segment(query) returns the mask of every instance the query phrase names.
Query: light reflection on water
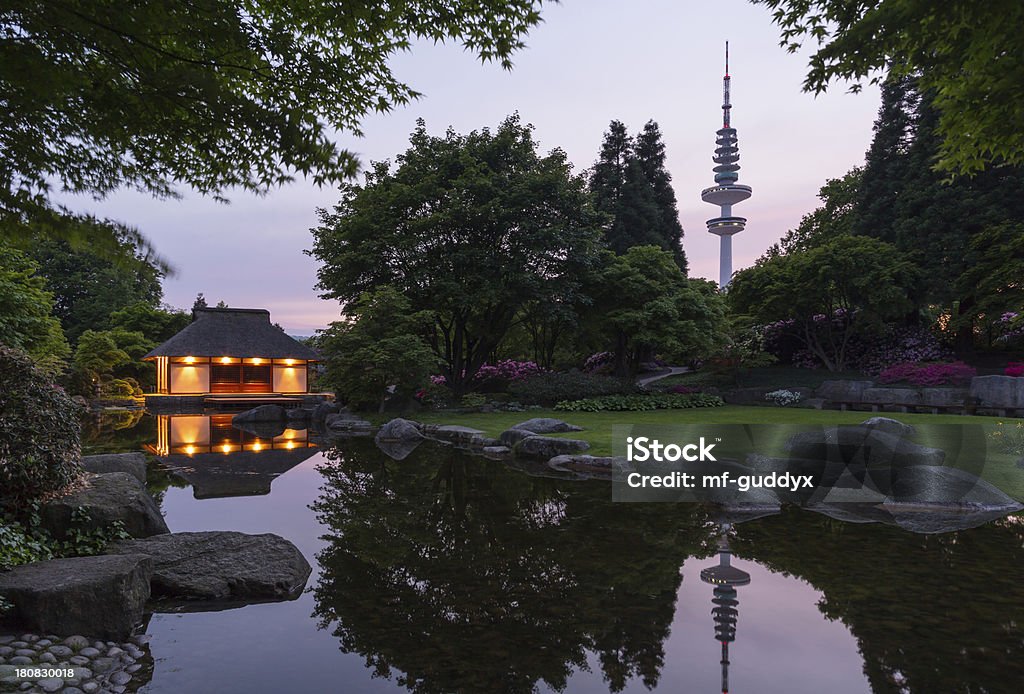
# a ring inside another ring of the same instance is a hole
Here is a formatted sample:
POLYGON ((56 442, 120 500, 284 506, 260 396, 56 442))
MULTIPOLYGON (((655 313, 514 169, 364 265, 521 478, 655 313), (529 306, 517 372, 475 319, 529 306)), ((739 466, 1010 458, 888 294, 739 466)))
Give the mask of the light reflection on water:
MULTIPOLYGON (((172 531, 217 530, 278 533, 295 543, 314 567, 306 592, 297 601, 206 613, 154 615, 148 626, 156 669, 145 692, 498 691, 722 691, 722 650, 712 612, 713 586, 700 580, 700 570, 718 563, 715 523, 697 506, 612 504, 606 483, 533 478, 494 462, 423 446, 403 462, 388 461, 364 440, 338 449, 303 449, 303 459, 278 471, 270 461, 266 491, 199 498, 191 486, 166 486, 161 504, 172 531)), ((1014 518, 959 533, 926 537, 889 527, 847 524, 796 510, 738 525, 731 540, 732 564, 750 575, 750 583, 737 587, 735 639, 729 643, 729 692, 1016 692, 1024 676, 1024 588, 1014 579, 1024 558, 1024 530, 1014 518)), ((251 455, 245 466, 260 472, 260 455, 251 455)))

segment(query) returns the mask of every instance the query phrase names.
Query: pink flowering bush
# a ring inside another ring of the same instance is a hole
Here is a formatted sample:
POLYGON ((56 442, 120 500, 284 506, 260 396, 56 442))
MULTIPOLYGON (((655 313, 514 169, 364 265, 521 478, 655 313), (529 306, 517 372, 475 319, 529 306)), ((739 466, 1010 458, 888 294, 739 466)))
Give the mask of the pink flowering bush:
POLYGON ((1024 344, 1024 318, 1020 313, 1014 312, 1005 312, 993 323, 993 327, 998 334, 994 341, 1007 345, 1015 345, 1024 344))
POLYGON ((962 362, 921 364, 907 363, 897 364, 884 369, 878 376, 878 382, 885 384, 904 382, 921 387, 947 385, 965 383, 978 373, 976 369, 962 362))
POLYGON ((509 382, 521 381, 533 375, 546 371, 533 361, 518 361, 509 359, 500 361, 496 364, 483 364, 475 375, 474 380, 482 382, 493 380, 499 380, 509 382))
POLYGON ((856 362, 859 368, 867 374, 879 374, 893 365, 916 364, 948 360, 953 356, 949 349, 942 345, 932 331, 924 328, 902 328, 890 327, 881 337, 866 344, 858 345, 861 353, 857 355, 856 362))
POLYGON ((610 373, 613 367, 614 353, 609 351, 604 351, 593 354, 585 360, 583 367, 583 372, 591 374, 601 374, 610 373))
POLYGON ((1005 369, 1004 373, 1008 376, 1019 377, 1024 377, 1024 362, 1010 362, 1005 369))

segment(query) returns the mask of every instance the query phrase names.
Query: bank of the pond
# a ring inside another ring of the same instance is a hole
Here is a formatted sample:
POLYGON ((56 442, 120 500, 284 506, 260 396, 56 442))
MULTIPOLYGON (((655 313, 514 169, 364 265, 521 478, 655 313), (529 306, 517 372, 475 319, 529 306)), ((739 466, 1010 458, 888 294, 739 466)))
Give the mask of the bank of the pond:
MULTIPOLYGON (((584 431, 550 435, 586 440, 590 445, 589 454, 600 456, 613 455, 614 428, 618 425, 684 425, 717 424, 855 425, 874 415, 860 411, 821 410, 800 408, 726 405, 722 407, 630 412, 568 412, 546 409, 523 412, 475 412, 429 411, 417 413, 413 418, 426 424, 451 424, 480 429, 486 436, 494 437, 524 419, 535 417, 555 417, 583 427, 584 431)), ((1018 467, 1018 455, 991 450, 986 453, 986 465, 980 476, 1016 499, 1024 502, 1024 469, 1018 467)), ((1001 422, 1015 422, 1019 420, 992 417, 939 414, 885 413, 884 416, 915 426, 950 425, 950 430, 959 425, 978 425, 991 432, 1001 422)), ((385 422, 389 417, 381 417, 373 423, 385 422)))

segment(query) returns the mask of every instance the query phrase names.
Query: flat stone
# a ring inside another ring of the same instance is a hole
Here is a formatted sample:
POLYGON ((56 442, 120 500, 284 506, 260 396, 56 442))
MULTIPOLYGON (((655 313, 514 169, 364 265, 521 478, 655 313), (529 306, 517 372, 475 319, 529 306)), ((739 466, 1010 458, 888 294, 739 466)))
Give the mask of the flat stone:
POLYGON ((100 655, 101 651, 92 646, 88 646, 80 650, 79 654, 88 658, 92 658, 100 655))
POLYGON ((126 652, 122 649, 116 646, 109 649, 106 654, 109 657, 113 657, 115 658, 125 653, 126 652))
POLYGON ((25 634, 20 637, 22 641, 30 643, 34 643, 40 640, 40 637, 37 635, 29 633, 30 634, 25 634))
POLYGON ((97 473, 124 472, 130 474, 144 484, 146 483, 146 456, 140 452, 109 454, 86 456, 82 458, 82 467, 88 472, 97 473))
POLYGON ((49 652, 59 657, 64 658, 71 656, 74 652, 71 648, 65 645, 54 645, 49 648, 49 652))
POLYGON ((14 648, 27 648, 29 645, 28 641, 23 640, 12 641, 8 644, 14 648))
POLYGON ((123 671, 114 673, 109 677, 110 681, 116 685, 125 685, 131 681, 131 674, 123 671))
POLYGON ((862 422, 861 426, 869 427, 876 430, 902 437, 913 435, 916 432, 914 427, 894 419, 885 417, 873 417, 862 422))
POLYGON ((538 434, 561 433, 583 431, 582 427, 576 426, 555 418, 533 418, 526 421, 513 425, 510 429, 517 430, 523 430, 538 434))
POLYGON ((61 694, 84 694, 83 690, 80 689, 76 686, 65 686, 63 690, 61 690, 61 694))
POLYGON ((154 568, 151 583, 154 597, 173 599, 195 599, 237 601, 294 599, 301 594, 312 568, 292 542, 273 534, 254 535, 225 531, 178 533, 115 543, 107 551, 133 555, 142 554, 152 557, 154 568))
POLYGON ((53 644, 52 640, 45 638, 39 640, 35 642, 34 646, 38 648, 44 648, 48 647, 53 644))
POLYGON ((89 658, 82 655, 76 655, 69 658, 69 662, 73 665, 78 666, 84 666, 90 663, 89 658))
POLYGON ((14 655, 34 657, 37 653, 34 649, 20 648, 14 651, 14 655))
POLYGON ((513 454, 510 447, 502 445, 496 446, 486 446, 481 451, 484 456, 492 459, 501 460, 509 457, 513 454))
POLYGON ((14 666, 23 665, 27 665, 33 663, 33 658, 26 656, 15 656, 9 659, 9 664, 14 666))
POLYGON ((56 692, 64 687, 64 680, 60 678, 47 678, 45 679, 38 680, 36 684, 44 691, 49 693, 56 692))
POLYGON ((590 446, 588 442, 574 439, 537 436, 532 436, 522 440, 513 447, 514 453, 519 456, 549 459, 560 455, 576 453, 588 450, 590 446))
POLYGON ((5 657, 10 656, 14 653, 14 649, 9 646, 0 646, 0 657, 5 657))
POLYGON ((500 443, 505 446, 511 448, 524 439, 534 435, 532 432, 520 429, 509 429, 501 433, 499 437, 500 443))
POLYGON ((78 635, 72 635, 62 641, 64 645, 76 651, 80 650, 89 646, 90 642, 84 636, 78 635))
POLYGON ((100 657, 92 660, 92 670, 96 673, 104 673, 110 671, 114 665, 114 659, 105 657, 100 657))
POLYGON ((93 677, 93 672, 89 667, 80 666, 75 668, 75 672, 79 677, 80 680, 87 680, 93 677))
POLYGON ((141 669, 142 665, 138 663, 135 663, 130 665, 125 668, 125 672, 133 673, 141 669))
POLYGON ((83 682, 81 686, 82 691, 86 694, 94 694, 99 691, 100 685, 96 682, 90 681, 88 682, 83 682))
POLYGON ((170 532, 155 501, 148 493, 144 485, 131 475, 123 472, 104 473, 87 477, 88 486, 63 497, 49 501, 41 507, 40 516, 42 526, 58 539, 65 539, 72 522, 72 514, 79 508, 84 509, 90 519, 83 525, 85 530, 108 528, 118 520, 132 537, 143 537, 170 532))
POLYGON ((57 657, 52 653, 48 652, 44 652, 39 655, 39 661, 45 663, 57 663, 57 657))
POLYGON ((0 635, 0 646, 7 645, 13 641, 17 639, 12 635, 0 635))
MULTIPOLYGON (((150 579, 154 564, 149 557, 137 554, 126 554, 121 556, 92 556, 51 560, 22 565, 0 575, 0 593, 16 605, 10 617, 13 621, 41 631, 56 631, 66 633, 86 632, 125 639, 141 621, 144 607, 150 595, 150 579)), ((72 650, 65 646, 51 646, 50 650, 61 647, 70 655, 72 650)))

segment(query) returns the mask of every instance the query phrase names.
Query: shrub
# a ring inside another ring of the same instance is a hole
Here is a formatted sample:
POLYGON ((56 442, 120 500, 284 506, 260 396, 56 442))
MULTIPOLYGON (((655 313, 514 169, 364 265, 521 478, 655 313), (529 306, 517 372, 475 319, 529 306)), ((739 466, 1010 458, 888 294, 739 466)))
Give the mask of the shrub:
POLYGON ((615 395, 560 402, 555 406, 555 410, 568 411, 596 412, 607 411, 647 411, 661 409, 681 409, 724 406, 724 402, 720 397, 707 394, 699 393, 695 394, 615 395))
POLYGON ((564 400, 574 400, 611 395, 637 393, 637 386, 632 381, 576 372, 568 373, 549 373, 534 375, 522 381, 510 384, 509 391, 520 400, 528 404, 550 405, 564 400))
POLYGON ((101 383, 100 395, 102 399, 129 400, 143 395, 141 388, 136 380, 132 378, 115 378, 101 383))
POLYGON ((934 332, 925 328, 890 328, 881 336, 866 345, 862 342, 855 346, 861 353, 856 357, 856 362, 861 370, 868 374, 878 374, 895 365, 943 361, 952 358, 952 353, 940 343, 934 332))
POLYGON ((585 360, 583 367, 583 371, 590 374, 607 374, 612 371, 614 360, 614 353, 609 351, 604 351, 593 354, 585 360))
POLYGON ((677 384, 666 389, 665 393, 676 394, 693 394, 702 392, 700 388, 696 386, 690 385, 677 384))
POLYGON ((782 407, 788 406, 799 402, 803 397, 800 393, 784 389, 781 389, 770 392, 765 395, 765 400, 782 407))
POLYGON ((0 571, 7 570, 15 566, 32 562, 51 559, 53 555, 51 548, 44 542, 28 533, 20 524, 0 522, 0 571))
POLYGON ((65 392, 46 377, 24 353, 0 346, 0 430, 0 506, 14 512, 25 509, 33 501, 61 489, 78 479, 81 473, 79 408, 65 392))
POLYGON ((1009 362, 1004 372, 1006 376, 1020 377, 1024 377, 1024 362, 1009 362))
POLYGON ((935 363, 924 364, 904 363, 894 365, 882 371, 878 376, 878 381, 885 384, 903 382, 922 387, 965 383, 977 374, 976 369, 961 362, 935 363))
POLYGON ((463 396, 460 402, 460 406, 464 408, 479 408, 486 404, 488 400, 485 395, 478 393, 470 393, 463 396))

